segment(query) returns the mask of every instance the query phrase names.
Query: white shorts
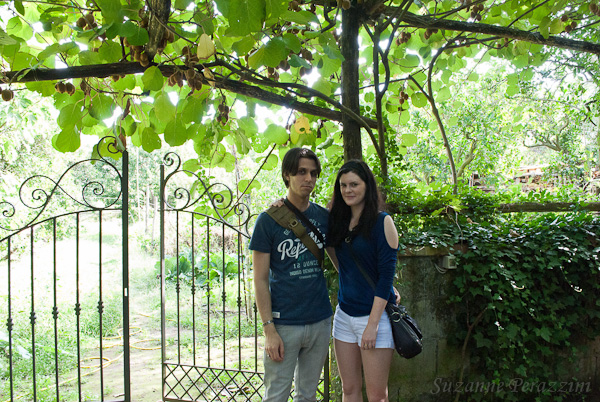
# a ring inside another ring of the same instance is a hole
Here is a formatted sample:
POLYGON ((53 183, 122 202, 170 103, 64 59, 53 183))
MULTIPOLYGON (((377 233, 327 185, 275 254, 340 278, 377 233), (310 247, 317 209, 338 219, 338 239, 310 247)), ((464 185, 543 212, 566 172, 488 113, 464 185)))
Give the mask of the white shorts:
MULTIPOLYGON (((338 305, 336 308, 333 325, 333 338, 348 343, 356 343, 360 348, 362 335, 367 325, 369 316, 364 316, 354 317, 345 313, 338 305)), ((379 322, 375 348, 394 348, 394 344, 391 329, 390 321, 386 312, 384 311, 379 322)))

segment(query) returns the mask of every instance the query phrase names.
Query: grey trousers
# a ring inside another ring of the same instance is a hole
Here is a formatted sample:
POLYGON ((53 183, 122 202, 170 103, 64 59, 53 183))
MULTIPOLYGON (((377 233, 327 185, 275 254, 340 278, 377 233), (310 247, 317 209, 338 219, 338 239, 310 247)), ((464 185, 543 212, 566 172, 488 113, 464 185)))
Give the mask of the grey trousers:
POLYGON ((303 325, 276 325, 276 329, 284 344, 284 362, 273 362, 264 352, 265 382, 264 380, 265 390, 264 402, 283 402, 288 401, 293 379, 295 388, 294 402, 316 402, 316 392, 329 347, 331 328, 331 317, 313 324, 303 325))

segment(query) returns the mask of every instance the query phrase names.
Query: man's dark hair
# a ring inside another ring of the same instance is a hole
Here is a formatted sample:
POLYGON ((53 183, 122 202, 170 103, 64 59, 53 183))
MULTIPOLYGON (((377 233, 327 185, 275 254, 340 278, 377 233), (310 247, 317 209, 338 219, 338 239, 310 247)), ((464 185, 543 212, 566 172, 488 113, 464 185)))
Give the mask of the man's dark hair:
POLYGON ((297 174, 300 160, 302 158, 312 159, 315 163, 317 168, 317 178, 321 172, 321 167, 319 159, 313 151, 309 149, 303 148, 291 148, 285 155, 282 162, 282 177, 287 189, 289 186, 289 180, 286 179, 286 175, 293 176, 297 174))

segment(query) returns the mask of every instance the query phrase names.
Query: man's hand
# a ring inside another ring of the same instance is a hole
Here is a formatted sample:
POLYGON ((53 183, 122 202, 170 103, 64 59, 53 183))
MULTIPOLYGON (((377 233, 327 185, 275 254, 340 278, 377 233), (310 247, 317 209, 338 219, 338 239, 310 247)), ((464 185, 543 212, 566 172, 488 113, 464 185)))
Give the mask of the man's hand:
POLYGON ((272 360, 276 362, 282 362, 284 358, 284 345, 282 340, 275 328, 274 324, 269 324, 264 328, 265 338, 265 350, 268 357, 272 360))

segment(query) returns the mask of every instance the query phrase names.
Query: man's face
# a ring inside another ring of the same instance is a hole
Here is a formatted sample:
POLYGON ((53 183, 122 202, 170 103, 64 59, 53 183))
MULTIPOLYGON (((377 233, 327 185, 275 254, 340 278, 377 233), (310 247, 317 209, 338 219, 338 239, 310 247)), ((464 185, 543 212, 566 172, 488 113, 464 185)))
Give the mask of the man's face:
POLYGON ((318 173, 317 166, 314 160, 306 158, 300 158, 297 173, 294 175, 287 175, 286 178, 289 181, 288 192, 299 197, 304 198, 310 196, 315 186, 318 173))

